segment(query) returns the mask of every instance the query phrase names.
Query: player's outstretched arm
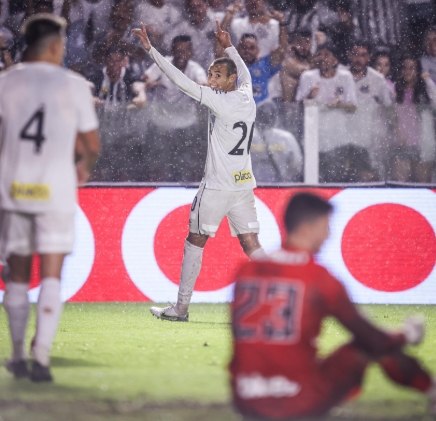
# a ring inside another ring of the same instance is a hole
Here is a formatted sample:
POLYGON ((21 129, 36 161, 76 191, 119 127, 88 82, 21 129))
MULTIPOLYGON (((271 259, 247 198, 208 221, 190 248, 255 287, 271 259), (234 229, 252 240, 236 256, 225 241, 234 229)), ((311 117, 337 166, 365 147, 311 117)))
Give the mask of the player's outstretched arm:
POLYGON ((199 85, 191 80, 178 69, 170 63, 154 48, 152 46, 148 37, 145 26, 142 22, 141 29, 133 29, 133 33, 141 42, 145 50, 147 50, 153 60, 162 71, 180 90, 199 102, 201 97, 201 89, 199 85))
POLYGON ((217 30, 215 36, 220 45, 224 48, 227 54, 235 63, 237 67, 238 77, 238 82, 239 86, 246 84, 250 85, 250 89, 252 89, 252 81, 250 73, 247 67, 234 46, 232 45, 229 32, 223 31, 218 20, 216 20, 217 30))

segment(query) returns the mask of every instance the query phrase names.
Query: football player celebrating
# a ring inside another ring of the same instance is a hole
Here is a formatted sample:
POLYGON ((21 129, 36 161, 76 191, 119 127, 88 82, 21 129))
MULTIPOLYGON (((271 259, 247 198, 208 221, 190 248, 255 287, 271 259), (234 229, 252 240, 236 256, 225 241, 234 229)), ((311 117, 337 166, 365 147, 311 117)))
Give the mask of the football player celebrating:
POLYGON ((13 349, 12 357, 5 365, 17 378, 29 376, 25 347, 25 335, 29 313, 28 287, 33 253, 40 255, 41 284, 37 308, 36 333, 32 342, 31 354, 34 358, 30 378, 36 382, 53 380, 48 366, 50 350, 57 328, 61 314, 60 280, 64 257, 73 251, 74 235, 74 222, 77 183, 85 183, 97 158, 100 147, 97 131, 98 123, 89 86, 83 77, 62 68, 65 38, 65 20, 49 14, 37 14, 28 19, 23 26, 23 34, 27 47, 25 52, 26 62, 11 68, 0 75, 0 116, 1 120, 0 149, 0 262, 7 263, 8 274, 2 276, 5 282, 4 306, 8 316, 13 349))
POLYGON ((286 240, 283 248, 271 254, 270 259, 245 264, 236 276, 235 295, 232 307, 232 327, 234 339, 234 353, 230 366, 234 403, 242 414, 264 419, 290 419, 323 415, 333 407, 359 391, 365 371, 370 362, 376 362, 392 380, 400 384, 429 394, 432 407, 436 411, 436 386, 429 375, 416 360, 403 352, 403 348, 408 344, 416 345, 422 341, 424 333, 422 320, 415 318, 408 319, 398 332, 387 332, 380 330, 360 315, 348 296, 342 284, 328 273, 326 269, 314 262, 313 254, 318 252, 328 234, 329 215, 332 209, 330 204, 317 196, 307 193, 299 193, 292 198, 285 211, 286 240), (319 358, 316 345, 323 320, 332 315, 354 335, 354 339, 326 358, 319 358))
POLYGON ((249 71, 231 42, 229 33, 223 32, 217 20, 216 38, 229 57, 216 59, 208 69, 208 87, 197 85, 165 59, 151 45, 144 25, 134 32, 157 65, 180 90, 209 108, 209 138, 205 174, 191 208, 189 224, 189 234, 185 242, 181 276, 177 304, 163 308, 153 307, 150 310, 153 315, 161 319, 173 321, 188 321, 188 308, 197 278, 201 269, 203 250, 209 236, 214 237, 223 218, 227 216, 233 236, 237 236, 245 253, 252 259, 267 256, 258 239, 259 225, 257 217, 253 190, 256 186, 251 164, 250 149, 256 112, 252 89, 252 83, 249 71))

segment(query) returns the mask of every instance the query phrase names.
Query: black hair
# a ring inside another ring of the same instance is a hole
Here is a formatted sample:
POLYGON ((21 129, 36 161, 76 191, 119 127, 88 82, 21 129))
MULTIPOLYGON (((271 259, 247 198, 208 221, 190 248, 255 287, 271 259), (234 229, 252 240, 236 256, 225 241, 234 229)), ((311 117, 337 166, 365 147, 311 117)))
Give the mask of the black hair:
POLYGON ((241 42, 246 39, 248 38, 249 39, 255 39, 253 40, 257 41, 257 36, 255 34, 249 33, 245 33, 241 36, 240 41, 241 42))
POLYGON ((45 39, 51 36, 62 36, 67 25, 64 19, 52 14, 40 13, 42 14, 36 14, 27 19, 22 26, 21 31, 28 49, 37 49, 45 39))
POLYGON ((423 39, 425 41, 428 35, 433 32, 436 32, 436 25, 433 25, 431 26, 425 31, 423 39))
POLYGON ((330 41, 328 41, 323 44, 319 46, 317 50, 318 52, 324 49, 325 49, 331 52, 336 59, 338 59, 339 55, 338 49, 337 48, 335 44, 330 41))
POLYGON ((122 46, 118 45, 113 45, 106 50, 106 56, 107 58, 110 54, 114 54, 118 53, 124 56, 126 56, 127 55, 125 50, 122 46))
POLYGON ((298 193, 293 196, 287 205, 284 216, 284 221, 287 233, 293 233, 302 223, 310 223, 321 217, 329 215, 333 211, 333 206, 325 200, 318 196, 310 193, 302 192, 304 193, 298 193))
POLYGON ((228 77, 234 74, 237 74, 237 67, 235 63, 232 59, 226 57, 222 57, 217 59, 212 62, 211 66, 220 65, 218 64, 223 64, 226 66, 227 70, 227 75, 228 77))
POLYGON ((172 41, 172 49, 178 43, 187 42, 192 43, 192 41, 191 36, 187 35, 179 35, 175 37, 174 37, 172 41))
POLYGON ((391 56, 390 51, 388 47, 377 47, 373 54, 371 58, 370 65, 370 67, 375 68, 376 62, 378 58, 382 57, 386 57, 389 59, 391 68, 388 77, 389 80, 390 78, 392 73, 393 67, 393 60, 391 56))
POLYGON ((398 77, 397 81, 395 85, 396 93, 397 103, 403 103, 405 96, 406 82, 401 76, 401 70, 403 65, 406 60, 410 60, 415 62, 417 69, 417 81, 413 89, 413 103, 418 104, 429 104, 430 100, 427 89, 425 81, 422 76, 422 66, 420 60, 413 55, 408 53, 406 53, 399 62, 398 71, 398 77))
POLYGON ((291 34, 295 37, 307 38, 311 38, 312 36, 312 32, 309 28, 305 27, 298 29, 294 32, 291 34))
POLYGON ((364 39, 359 39, 354 41, 353 41, 350 46, 348 51, 350 51, 355 47, 360 47, 365 48, 370 55, 372 55, 372 47, 370 42, 364 39))

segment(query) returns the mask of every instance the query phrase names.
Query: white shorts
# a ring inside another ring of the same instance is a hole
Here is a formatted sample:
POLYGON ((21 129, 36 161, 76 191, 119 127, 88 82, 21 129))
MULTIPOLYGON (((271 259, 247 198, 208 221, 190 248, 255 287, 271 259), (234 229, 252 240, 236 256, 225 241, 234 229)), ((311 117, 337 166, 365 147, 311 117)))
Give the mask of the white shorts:
POLYGON ((7 258, 12 254, 27 256, 34 254, 68 254, 73 251, 75 230, 74 219, 74 213, 66 213, 56 212, 36 214, 30 214, 0 210, 0 262, 5 263, 7 258))
POLYGON ((199 189, 195 197, 191 207, 189 226, 189 231, 193 233, 206 235, 214 237, 223 218, 227 216, 229 223, 231 234, 234 237, 240 234, 255 233, 259 233, 259 223, 257 219, 257 215, 253 190, 248 190, 237 192, 206 189, 203 183, 199 189))

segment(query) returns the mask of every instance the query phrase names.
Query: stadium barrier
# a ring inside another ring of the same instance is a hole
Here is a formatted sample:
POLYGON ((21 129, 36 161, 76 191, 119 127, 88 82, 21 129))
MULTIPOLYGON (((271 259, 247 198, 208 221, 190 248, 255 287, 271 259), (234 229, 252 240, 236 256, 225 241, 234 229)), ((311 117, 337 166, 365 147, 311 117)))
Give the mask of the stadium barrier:
MULTIPOLYGON (((131 302, 150 301, 165 302, 176 298, 183 251, 183 242, 188 230, 189 210, 197 189, 178 187, 115 187, 100 186, 79 189, 79 204, 76 216, 76 239, 74 253, 67 258, 63 273, 62 300, 72 302, 131 302)), ((316 258, 344 283, 354 301, 360 303, 436 304, 436 190, 420 188, 305 188, 329 200, 336 207, 331 222, 331 236, 316 258)), ((231 238, 226 218, 222 223, 215 238, 209 241, 205 250, 202 270, 193 295, 193 302, 226 302, 231 299, 232 287, 231 281, 236 269, 246 259, 236 238, 231 238)), ((271 251, 279 247, 284 230, 282 219, 283 209, 291 195, 303 188, 259 188, 255 190, 256 202, 261 229, 260 240, 266 250, 271 251)), ((39 291, 38 265, 34 264, 29 292, 31 301, 35 302, 39 291)), ((0 302, 3 296, 3 286, 0 282, 0 302)))

